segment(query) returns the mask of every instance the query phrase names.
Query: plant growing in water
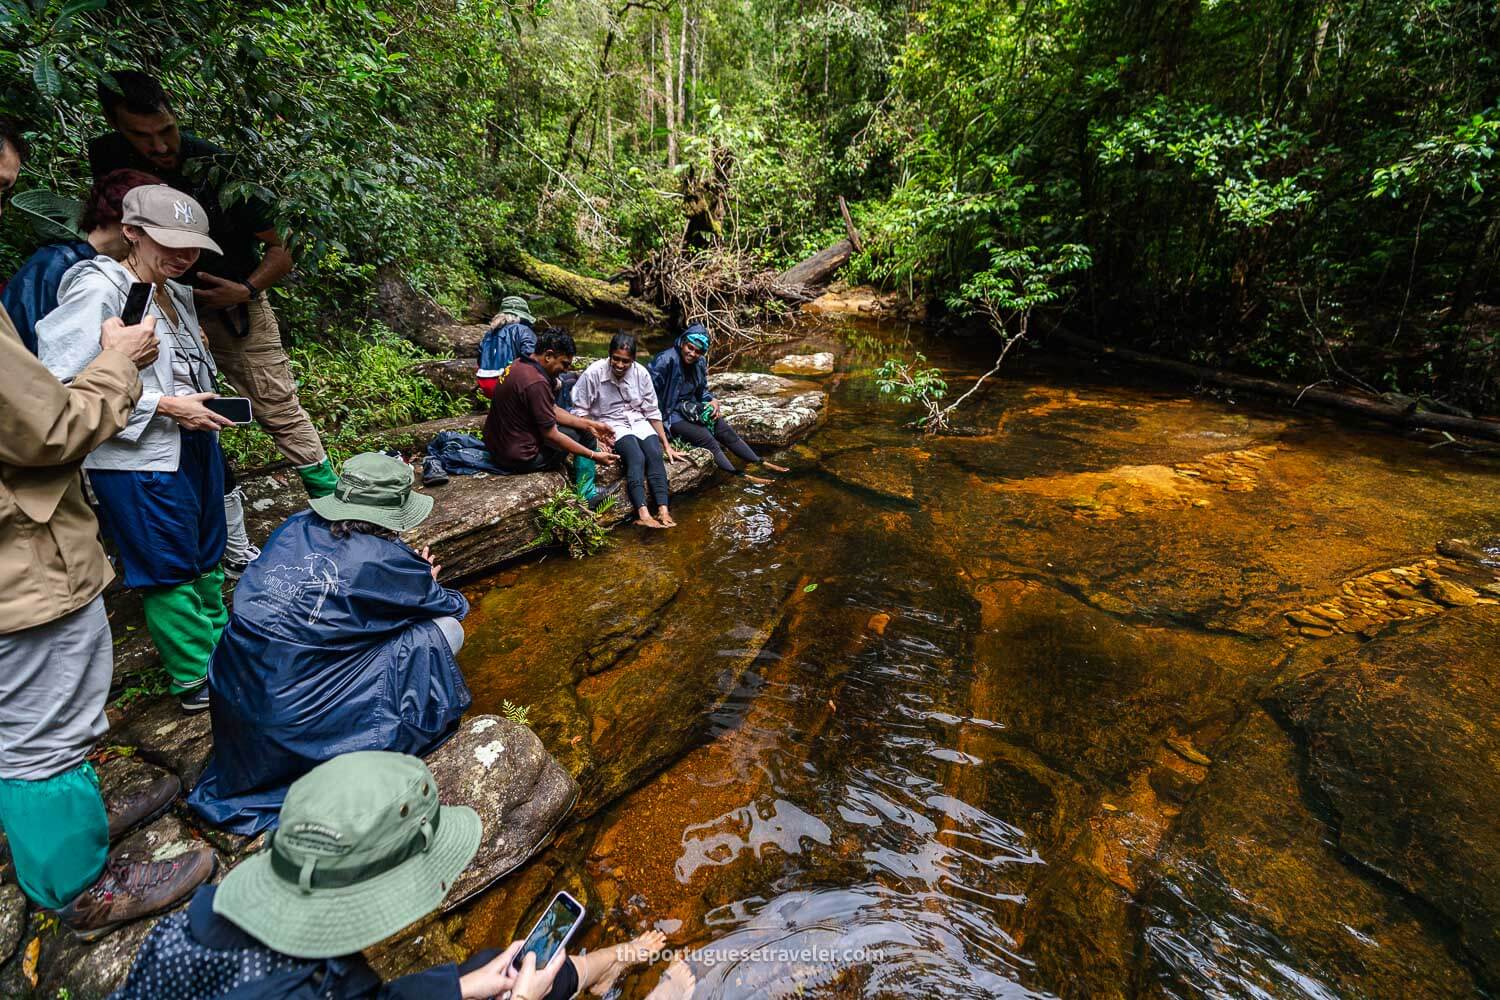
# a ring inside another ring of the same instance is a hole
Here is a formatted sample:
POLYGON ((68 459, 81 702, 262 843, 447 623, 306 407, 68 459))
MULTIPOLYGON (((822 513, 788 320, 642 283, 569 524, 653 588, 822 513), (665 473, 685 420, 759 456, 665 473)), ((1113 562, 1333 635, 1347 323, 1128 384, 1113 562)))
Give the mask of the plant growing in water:
POLYGON ((586 502, 574 490, 564 489, 558 491, 539 508, 537 515, 538 545, 564 545, 572 558, 582 558, 600 551, 610 543, 607 532, 598 515, 612 509, 615 497, 607 498, 596 511, 589 508, 586 502))
POLYGON ((972 276, 946 303, 962 315, 984 315, 1003 343, 995 364, 964 393, 946 406, 940 405, 948 390, 940 370, 919 368, 926 359, 918 353, 915 365, 891 358, 875 373, 881 393, 895 394, 902 403, 920 403, 928 414, 919 422, 927 433, 933 434, 948 428, 951 414, 999 370, 1011 348, 1027 337, 1032 309, 1055 302, 1073 290, 1060 280, 1063 275, 1088 268, 1091 262, 1090 250, 1081 244, 1065 244, 1048 256, 1033 246, 1012 250, 992 243, 985 246, 990 252, 990 267, 972 276))
POLYGON ((941 402, 945 398, 948 387, 940 369, 920 367, 928 360, 919 352, 911 363, 895 358, 887 359, 875 373, 877 387, 882 395, 894 395, 899 402, 907 405, 920 404, 928 415, 912 424, 930 429, 941 419, 942 411, 941 402))

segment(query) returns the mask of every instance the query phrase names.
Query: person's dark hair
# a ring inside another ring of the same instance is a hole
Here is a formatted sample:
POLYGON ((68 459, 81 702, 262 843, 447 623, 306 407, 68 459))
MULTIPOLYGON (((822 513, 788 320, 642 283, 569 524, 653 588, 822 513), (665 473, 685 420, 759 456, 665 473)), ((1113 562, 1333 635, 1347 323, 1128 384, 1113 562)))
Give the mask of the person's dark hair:
POLYGON ((346 539, 355 534, 367 534, 391 540, 399 539, 399 533, 390 529, 361 520, 327 521, 330 532, 335 538, 346 539))
POLYGON ((21 123, 12 118, 0 115, 0 149, 9 148, 14 150, 23 163, 29 158, 30 148, 22 133, 21 123))
POLYGON ((100 78, 97 89, 98 98, 108 118, 122 108, 134 114, 147 115, 170 110, 170 103, 166 93, 156 78, 144 72, 129 70, 115 71, 108 77, 100 78), (109 85, 112 77, 114 86, 109 85))
POLYGON ((96 180, 87 196, 79 224, 80 228, 85 234, 103 226, 120 222, 123 216, 122 201, 127 192, 138 186, 162 184, 163 180, 151 174, 127 168, 123 168, 109 172, 96 180))
POLYGON ((611 354, 618 350, 624 350, 629 353, 632 358, 636 358, 638 347, 638 341, 635 335, 621 331, 612 336, 609 348, 611 354))
POLYGON ((539 355, 549 351, 561 356, 575 357, 577 353, 575 342, 570 334, 558 328, 552 327, 537 332, 536 343, 534 353, 539 355))

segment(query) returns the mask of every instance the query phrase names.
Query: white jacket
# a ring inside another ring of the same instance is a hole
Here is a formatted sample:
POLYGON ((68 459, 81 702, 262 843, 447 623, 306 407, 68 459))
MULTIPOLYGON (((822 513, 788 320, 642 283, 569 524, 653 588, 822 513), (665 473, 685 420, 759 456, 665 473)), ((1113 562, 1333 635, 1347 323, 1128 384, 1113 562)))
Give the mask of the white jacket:
MULTIPOLYGON (((39 358, 63 383, 71 382, 100 352, 100 329, 105 319, 120 316, 133 278, 121 264, 105 255, 76 264, 64 274, 58 289, 58 306, 36 325, 39 358)), ((156 412, 160 397, 171 394, 173 385, 172 356, 174 341, 154 296, 146 312, 157 317, 158 355, 152 366, 140 372, 143 391, 123 430, 92 452, 83 462, 84 469, 144 471, 177 471, 180 459, 180 434, 177 422, 156 412)), ((190 335, 211 381, 203 390, 211 391, 216 368, 201 333, 190 287, 170 281, 165 283, 180 320, 179 332, 190 335)))

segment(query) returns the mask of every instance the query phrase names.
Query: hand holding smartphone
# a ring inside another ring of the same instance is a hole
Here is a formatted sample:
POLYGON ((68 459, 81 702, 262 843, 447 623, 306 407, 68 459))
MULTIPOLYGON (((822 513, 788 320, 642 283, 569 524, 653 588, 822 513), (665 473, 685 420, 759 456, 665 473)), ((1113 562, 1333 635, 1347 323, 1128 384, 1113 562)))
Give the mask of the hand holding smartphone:
POLYGON ((227 397, 221 396, 203 401, 205 408, 226 418, 239 425, 250 424, 253 420, 251 401, 244 397, 227 397))
POLYGON ((581 926, 586 912, 582 905, 568 893, 559 891, 528 935, 523 945, 511 962, 512 968, 519 971, 527 954, 533 955, 536 969, 544 968, 558 952, 562 950, 581 926))
POLYGON ((154 287, 152 283, 144 282, 133 282, 128 291, 126 301, 120 317, 126 326, 133 326, 140 323, 150 302, 154 287))

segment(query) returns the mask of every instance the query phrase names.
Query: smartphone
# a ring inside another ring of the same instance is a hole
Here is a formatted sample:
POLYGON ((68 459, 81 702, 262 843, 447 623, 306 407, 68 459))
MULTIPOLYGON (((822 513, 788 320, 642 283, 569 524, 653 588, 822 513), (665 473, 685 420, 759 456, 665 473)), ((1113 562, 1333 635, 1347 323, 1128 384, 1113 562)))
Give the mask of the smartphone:
POLYGON ((237 424, 250 424, 253 418, 251 402, 248 398, 240 397, 218 397, 204 401, 204 406, 211 411, 226 417, 237 424))
POLYGON ((153 284, 145 282, 133 282, 130 286, 121 318, 125 325, 132 326, 141 322, 151 298, 153 290, 153 284))
POLYGON ((562 949, 580 927, 585 917, 585 911, 581 904, 568 893, 560 891, 553 899, 545 912, 532 929, 512 963, 513 969, 519 971, 527 953, 534 954, 537 968, 542 968, 562 949))

